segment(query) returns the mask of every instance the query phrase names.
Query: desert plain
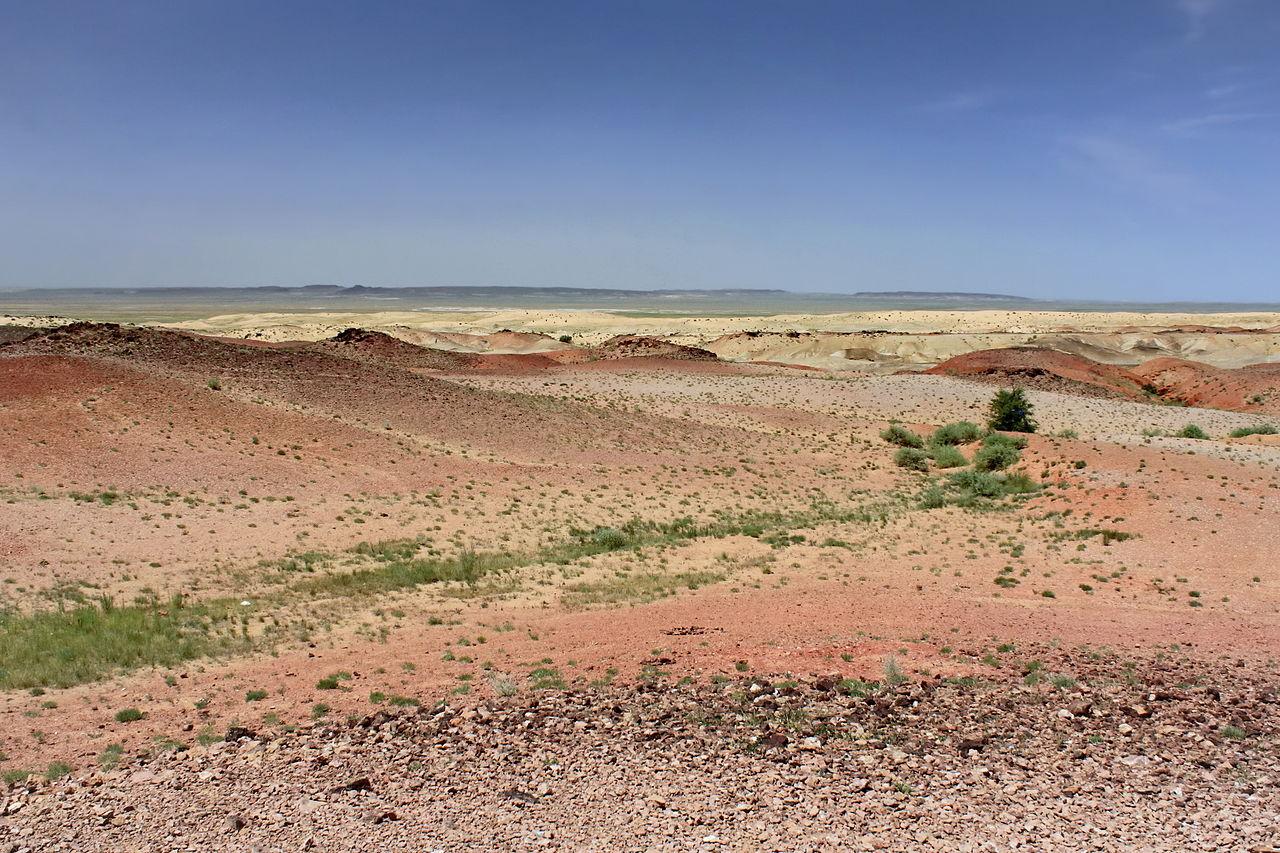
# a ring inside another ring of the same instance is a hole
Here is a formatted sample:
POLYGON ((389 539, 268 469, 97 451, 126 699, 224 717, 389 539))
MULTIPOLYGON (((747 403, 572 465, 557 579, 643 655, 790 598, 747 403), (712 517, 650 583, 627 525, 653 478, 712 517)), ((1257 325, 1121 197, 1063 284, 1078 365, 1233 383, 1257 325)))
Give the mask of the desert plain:
POLYGON ((69 317, 5 316, 0 327, 0 851, 91 850, 1280 850, 1280 434, 1280 315, 968 311, 705 317, 528 311, 230 314, 130 326, 69 317), (988 406, 996 391, 1018 386, 1034 405, 1035 433, 987 433, 988 406))

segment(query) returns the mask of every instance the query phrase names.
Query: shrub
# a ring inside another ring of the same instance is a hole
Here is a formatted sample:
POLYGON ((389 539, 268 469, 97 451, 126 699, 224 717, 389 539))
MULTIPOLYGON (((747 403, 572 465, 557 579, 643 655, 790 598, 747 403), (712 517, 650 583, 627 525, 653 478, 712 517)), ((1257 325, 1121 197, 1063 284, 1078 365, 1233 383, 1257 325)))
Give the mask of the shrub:
POLYGON ((217 391, 222 390, 222 385, 219 378, 214 377, 207 381, 207 386, 210 390, 217 391))
POLYGON ((881 433, 881 438, 887 442, 902 447, 920 449, 924 447, 924 441, 919 435, 898 424, 892 424, 881 433))
POLYGON ((559 335, 559 341, 566 344, 571 343, 572 339, 572 335, 567 334, 559 335))
POLYGON ((1038 426, 1032 418, 1033 407, 1022 388, 1015 387, 1010 389, 998 391, 990 403, 988 425, 990 429, 1011 432, 1034 433, 1038 426))
POLYGON ((925 451, 912 447, 901 447, 895 454, 894 461, 898 466, 915 471, 927 471, 929 455, 925 451))
POLYGON ((951 444, 937 444, 930 448, 930 454, 937 467, 943 469, 961 467, 968 463, 965 456, 951 444))
POLYGON ((1004 480, 1004 490, 1006 494, 1027 494, 1035 492, 1039 490, 1039 485, 1032 480, 1030 476, 1022 472, 1010 472, 1005 475, 1004 480))
POLYGON ((1237 428, 1230 433, 1230 437, 1235 438, 1241 438, 1253 435, 1274 435, 1280 432, 1280 429, 1271 424, 1261 424, 1261 425, 1237 428))
POLYGON ((989 436, 983 443, 975 455, 973 462, 974 468, 980 471, 990 471, 1003 470, 1016 463, 1020 458, 1020 445, 1019 440, 997 434, 989 436))
POLYGON ((1195 424, 1186 424, 1176 435, 1182 438, 1202 440, 1208 439, 1209 437, 1202 428, 1195 424))
POLYGON ((972 443, 983 437, 984 430, 976 424, 966 421, 960 421, 947 424, 937 429, 930 438, 931 443, 937 445, 956 445, 972 443))
POLYGON ((143 712, 136 708, 126 708, 116 712, 115 717, 116 722, 127 723, 141 720, 144 716, 143 712))
POLYGON ((927 488, 920 496, 920 506, 924 509, 935 509, 946 505, 947 501, 946 495, 941 487, 934 483, 927 488))
POLYGON ((948 482, 953 488, 980 497, 1000 497, 1004 492, 1004 482, 1000 477, 986 471, 976 470, 966 470, 951 475, 948 482))

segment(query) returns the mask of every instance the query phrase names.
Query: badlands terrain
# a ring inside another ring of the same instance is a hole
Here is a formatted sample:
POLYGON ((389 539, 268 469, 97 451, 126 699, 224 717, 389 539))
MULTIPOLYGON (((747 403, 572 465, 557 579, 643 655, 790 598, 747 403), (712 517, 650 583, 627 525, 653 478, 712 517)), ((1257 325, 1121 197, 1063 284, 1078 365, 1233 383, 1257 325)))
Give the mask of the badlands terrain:
POLYGON ((928 311, 773 317, 637 317, 593 311, 229 315, 140 326, 9 316, 0 333, 0 850, 826 850, 1280 850, 1280 434, 1280 316, 928 311), (985 435, 991 395, 1014 384, 1028 390, 1038 431, 1002 439, 985 435))

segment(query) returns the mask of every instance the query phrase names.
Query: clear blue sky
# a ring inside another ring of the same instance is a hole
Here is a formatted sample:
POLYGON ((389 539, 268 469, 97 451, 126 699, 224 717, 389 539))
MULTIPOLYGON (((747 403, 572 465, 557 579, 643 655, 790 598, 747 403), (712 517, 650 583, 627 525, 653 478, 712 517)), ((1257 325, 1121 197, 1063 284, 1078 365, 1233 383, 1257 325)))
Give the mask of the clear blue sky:
POLYGON ((901 289, 997 291, 1037 297, 1280 300, 1280 3, 1273 0, 843 0, 839 2, 382 2, 0 1, 0 287, 189 284, 501 284, 636 287, 773 287, 812 291, 901 289))

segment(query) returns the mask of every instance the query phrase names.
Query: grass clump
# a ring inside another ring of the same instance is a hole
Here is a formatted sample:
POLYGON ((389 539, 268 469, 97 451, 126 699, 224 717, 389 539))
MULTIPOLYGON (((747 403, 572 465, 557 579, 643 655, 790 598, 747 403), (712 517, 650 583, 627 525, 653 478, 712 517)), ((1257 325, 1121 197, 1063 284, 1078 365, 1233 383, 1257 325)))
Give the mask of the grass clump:
POLYGON ((929 453, 937 468, 946 469, 962 467, 968 463, 965 457, 955 446, 948 444, 936 444, 930 447, 929 453))
POLYGON ((120 723, 128 723, 137 721, 143 719, 145 714, 137 708, 131 708, 120 709, 114 716, 115 720, 120 723))
POLYGON ((1020 449, 1025 446, 1025 441, 997 433, 993 433, 985 438, 981 446, 974 457, 973 465, 976 470, 989 472, 1003 470, 1018 462, 1020 458, 1020 449))
POLYGON ((920 435, 898 424, 892 424, 880 433, 881 438, 887 442, 905 448, 923 449, 924 441, 920 435))
POLYGON ((615 604, 627 602, 646 603, 669 596, 681 589, 693 590, 724 580, 725 574, 705 571, 690 571, 667 574, 650 573, 632 574, 610 578, 596 582, 583 582, 569 585, 560 598, 566 607, 579 608, 602 604, 615 604))
POLYGON ((1195 424, 1188 424, 1176 433, 1177 437, 1189 439, 1206 440, 1210 437, 1202 428, 1195 424))
POLYGON ((930 436, 930 443, 934 445, 948 445, 952 446, 972 443, 983 437, 985 432, 979 425, 966 421, 960 421, 947 424, 940 427, 930 436))
POLYGON ((230 632, 215 634, 214 626, 229 619, 229 608, 217 602, 201 605, 189 605, 179 596, 164 604, 156 601, 118 607, 108 596, 99 601, 75 607, 24 614, 16 612, 0 614, 0 689, 20 689, 41 686, 67 687, 104 678, 118 671, 146 666, 171 666, 248 643, 230 632))
POLYGON ((922 496, 921 503, 924 508, 935 508, 945 505, 972 507, 1013 496, 1035 494, 1041 487, 1023 472, 1005 472, 1001 473, 969 469, 950 474, 941 486, 935 483, 922 496))
POLYGON ((1258 425, 1238 428, 1230 432, 1230 437, 1235 438, 1241 438, 1256 435, 1275 435, 1280 432, 1280 428, 1272 424, 1262 424, 1258 425))
POLYGON ((923 450, 912 447, 900 447, 894 457, 895 464, 905 469, 917 471, 928 471, 929 454, 923 450))

